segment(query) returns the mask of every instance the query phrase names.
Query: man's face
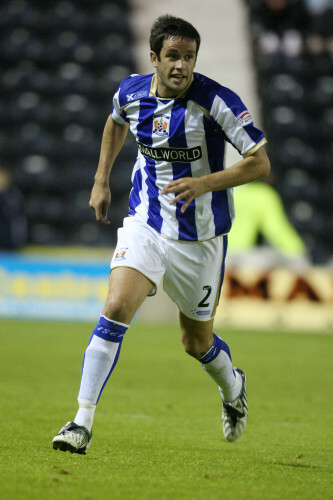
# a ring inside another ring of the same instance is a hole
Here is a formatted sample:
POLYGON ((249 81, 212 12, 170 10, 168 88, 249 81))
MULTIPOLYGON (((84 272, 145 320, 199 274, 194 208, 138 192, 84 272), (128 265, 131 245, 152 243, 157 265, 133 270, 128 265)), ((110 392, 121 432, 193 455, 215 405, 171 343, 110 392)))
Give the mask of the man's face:
POLYGON ((191 81, 196 59, 196 42, 193 40, 174 37, 169 39, 164 40, 160 55, 160 61, 154 51, 150 53, 152 65, 156 68, 157 84, 157 91, 160 97, 174 97, 184 90, 191 81))

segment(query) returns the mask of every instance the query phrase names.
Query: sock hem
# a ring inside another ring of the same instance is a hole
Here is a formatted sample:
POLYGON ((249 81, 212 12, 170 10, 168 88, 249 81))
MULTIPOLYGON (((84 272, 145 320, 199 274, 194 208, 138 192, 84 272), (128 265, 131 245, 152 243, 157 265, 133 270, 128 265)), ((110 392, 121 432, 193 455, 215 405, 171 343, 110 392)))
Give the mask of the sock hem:
POLYGON ((129 328, 130 325, 117 321, 114 320, 109 318, 106 316, 102 314, 100 314, 100 318, 101 317, 110 322, 116 323, 117 324, 126 328, 129 328))

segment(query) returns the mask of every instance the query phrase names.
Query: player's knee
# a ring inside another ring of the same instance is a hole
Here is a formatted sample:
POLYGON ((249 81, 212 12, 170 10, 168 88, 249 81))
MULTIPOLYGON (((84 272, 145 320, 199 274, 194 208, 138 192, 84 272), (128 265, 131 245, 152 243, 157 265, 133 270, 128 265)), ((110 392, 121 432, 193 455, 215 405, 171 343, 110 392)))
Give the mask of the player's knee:
POLYGON ((187 354, 197 359, 199 359, 201 357, 199 353, 198 355, 198 351, 191 346, 185 345, 185 350, 187 354))
POLYGON ((132 315, 130 311, 129 305, 126 300, 120 297, 108 297, 103 313, 106 317, 114 321, 121 322, 119 323, 129 324, 132 318, 132 315))
POLYGON ((193 357, 197 359, 201 358, 206 352, 205 347, 201 345, 202 344, 195 339, 191 339, 185 338, 183 336, 182 340, 186 353, 193 357))

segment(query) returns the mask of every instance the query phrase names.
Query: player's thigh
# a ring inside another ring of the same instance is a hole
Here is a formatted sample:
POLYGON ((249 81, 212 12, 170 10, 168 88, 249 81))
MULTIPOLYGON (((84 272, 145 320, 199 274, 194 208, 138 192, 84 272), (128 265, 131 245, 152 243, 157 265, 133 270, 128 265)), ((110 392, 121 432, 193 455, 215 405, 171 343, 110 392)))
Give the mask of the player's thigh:
POLYGON ((172 246, 168 254, 168 258, 165 275, 163 282, 164 290, 177 305, 180 311, 187 317, 200 322, 207 321, 214 317, 219 300, 221 288, 224 276, 224 269, 227 240, 227 236, 221 236, 208 241, 194 243, 190 242, 175 242, 172 246))

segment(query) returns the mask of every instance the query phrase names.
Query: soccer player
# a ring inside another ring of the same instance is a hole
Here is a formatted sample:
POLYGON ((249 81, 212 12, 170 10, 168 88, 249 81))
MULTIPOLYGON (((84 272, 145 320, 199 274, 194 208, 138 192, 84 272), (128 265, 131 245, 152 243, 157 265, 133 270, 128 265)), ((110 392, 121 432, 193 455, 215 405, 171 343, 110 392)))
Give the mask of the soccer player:
POLYGON ((133 169, 128 216, 119 230, 117 244, 111 263, 109 290, 103 311, 85 352, 78 398, 79 408, 73 422, 68 422, 53 439, 53 448, 84 455, 91 442, 94 412, 102 391, 118 360, 123 338, 135 313, 146 297, 154 294, 162 277, 164 290, 178 306, 181 335, 186 352, 198 360, 217 385, 221 394, 223 433, 228 441, 234 441, 243 433, 247 420, 246 378, 243 371, 233 367, 229 348, 225 341, 213 333, 213 322, 223 280, 228 233, 234 218, 232 188, 266 176, 271 168, 263 146, 266 142, 263 132, 254 127, 251 115, 241 100, 233 91, 194 71, 200 44, 200 35, 193 26, 180 18, 165 15, 158 18, 152 26, 150 40, 150 58, 156 73, 147 75, 131 75, 122 82, 113 99, 113 107, 104 129, 99 162, 90 201, 98 222, 108 224, 107 214, 111 199, 109 180, 111 169, 130 129, 137 141, 138 156, 133 169), (224 168, 224 141, 230 142, 243 155, 239 162, 229 168, 224 168))

